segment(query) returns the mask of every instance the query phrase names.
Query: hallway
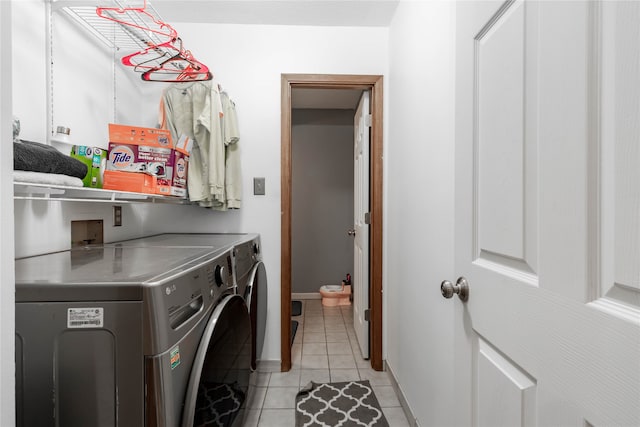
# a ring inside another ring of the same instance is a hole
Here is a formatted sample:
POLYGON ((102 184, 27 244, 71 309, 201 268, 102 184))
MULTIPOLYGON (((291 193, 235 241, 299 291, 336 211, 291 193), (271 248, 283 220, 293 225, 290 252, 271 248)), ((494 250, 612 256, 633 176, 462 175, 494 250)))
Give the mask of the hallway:
POLYGON ((247 417, 246 427, 294 427, 295 399, 297 392, 311 381, 318 382, 339 382, 357 380, 369 380, 390 426, 397 427, 409 427, 408 423, 392 384, 389 374, 372 370, 369 361, 362 359, 357 343, 352 319, 353 313, 352 306, 334 307, 323 307, 319 300, 302 300, 302 315, 292 318, 300 323, 292 347, 292 369, 288 372, 259 372, 254 404, 247 417))

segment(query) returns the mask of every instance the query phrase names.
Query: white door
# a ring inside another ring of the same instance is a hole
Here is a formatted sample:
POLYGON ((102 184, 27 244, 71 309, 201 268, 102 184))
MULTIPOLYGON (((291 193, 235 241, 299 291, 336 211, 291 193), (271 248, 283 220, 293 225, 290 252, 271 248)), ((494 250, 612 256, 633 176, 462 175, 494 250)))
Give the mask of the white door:
POLYGON ((457 5, 456 116, 456 275, 467 278, 470 293, 466 304, 456 297, 446 303, 455 304, 456 426, 640 426, 640 2, 520 1, 500 2, 462 2, 457 5))
POLYGON ((369 211, 369 169, 370 129, 371 121, 369 100, 370 96, 369 91, 364 91, 354 117, 354 229, 355 233, 354 244, 354 271, 352 282, 354 298, 353 303, 353 310, 354 326, 362 355, 365 359, 369 359, 369 321, 365 314, 369 307, 369 227, 368 222, 365 218, 369 211))

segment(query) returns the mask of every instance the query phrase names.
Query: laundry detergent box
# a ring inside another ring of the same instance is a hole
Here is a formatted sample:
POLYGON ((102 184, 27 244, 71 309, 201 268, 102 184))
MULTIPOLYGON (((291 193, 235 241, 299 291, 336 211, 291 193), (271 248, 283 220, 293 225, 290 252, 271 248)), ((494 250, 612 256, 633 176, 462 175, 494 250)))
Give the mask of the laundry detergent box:
POLYGON ((106 167, 106 171, 137 173, 155 176, 156 184, 153 188, 155 193, 170 196, 186 197, 187 189, 187 172, 189 156, 188 152, 181 148, 173 147, 169 131, 163 129, 147 128, 114 124, 109 124, 109 152, 106 167))
POLYGON ((157 194, 157 178, 148 174, 129 172, 115 171, 105 170, 103 187, 104 189, 142 193, 157 194))
POLYGON ((102 148, 78 145, 73 145, 70 156, 81 161, 87 165, 87 173, 83 179, 83 187, 99 188, 103 188, 103 174, 105 169, 107 157, 107 151, 102 148))

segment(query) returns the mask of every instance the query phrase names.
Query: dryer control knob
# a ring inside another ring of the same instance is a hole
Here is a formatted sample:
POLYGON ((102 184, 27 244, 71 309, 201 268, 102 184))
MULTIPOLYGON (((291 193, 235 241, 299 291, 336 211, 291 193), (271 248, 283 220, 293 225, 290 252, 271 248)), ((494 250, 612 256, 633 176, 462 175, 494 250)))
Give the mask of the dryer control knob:
POLYGON ((260 252, 260 247, 258 243, 254 243, 253 246, 253 251, 255 255, 258 255, 260 252))
POLYGON ((226 283, 228 277, 227 272, 224 266, 217 265, 215 268, 215 282, 218 287, 219 287, 226 283))

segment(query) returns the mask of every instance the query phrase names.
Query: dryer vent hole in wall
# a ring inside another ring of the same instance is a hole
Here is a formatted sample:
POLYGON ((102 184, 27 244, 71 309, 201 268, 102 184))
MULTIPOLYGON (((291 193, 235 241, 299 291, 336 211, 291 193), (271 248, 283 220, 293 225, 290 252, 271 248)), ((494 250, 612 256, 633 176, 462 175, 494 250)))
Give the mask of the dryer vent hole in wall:
POLYGON ((74 247, 84 246, 92 244, 103 244, 103 219, 98 220, 85 220, 71 221, 71 246, 74 247))

